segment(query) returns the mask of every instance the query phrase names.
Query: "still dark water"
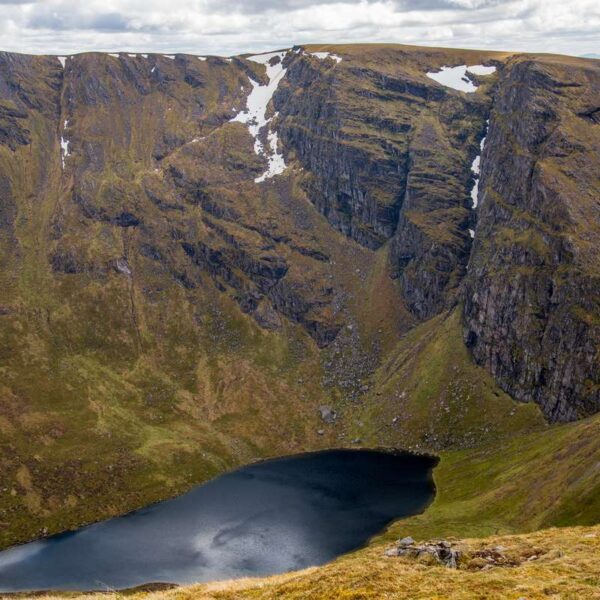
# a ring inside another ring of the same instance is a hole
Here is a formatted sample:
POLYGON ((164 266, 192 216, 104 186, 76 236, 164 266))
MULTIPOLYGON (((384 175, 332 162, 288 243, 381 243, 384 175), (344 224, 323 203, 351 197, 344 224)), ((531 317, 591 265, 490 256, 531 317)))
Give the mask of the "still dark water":
POLYGON ((431 474, 437 460, 428 457, 357 450, 335 450, 272 460, 251 465, 221 476, 177 498, 75 531, 0 552, 0 592, 59 589, 64 590, 88 590, 131 587, 150 582, 186 583, 279 573, 321 564, 363 545, 392 520, 421 512, 435 495, 431 474))

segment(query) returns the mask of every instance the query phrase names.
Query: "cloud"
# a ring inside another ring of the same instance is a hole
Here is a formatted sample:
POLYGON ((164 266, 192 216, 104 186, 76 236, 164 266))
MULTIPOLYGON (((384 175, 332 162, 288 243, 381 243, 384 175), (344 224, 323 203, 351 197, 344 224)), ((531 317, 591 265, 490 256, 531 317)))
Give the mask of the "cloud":
POLYGON ((58 31, 79 30, 90 30, 115 32, 132 30, 132 28, 129 21, 123 15, 116 12, 95 14, 82 14, 75 11, 71 12, 62 12, 41 10, 41 11, 33 13, 26 23, 26 26, 33 29, 46 29, 58 31))
POLYGON ((600 45, 600 4, 595 0, 571 0, 567 3, 552 0, 162 0, 42 0, 25 2, 0 0, 0 49, 39 53, 69 53, 88 50, 112 51, 116 50, 229 54, 286 47, 299 43, 322 42, 338 43, 361 42, 389 42, 498 49, 558 52, 577 54, 594 53, 600 45))
MULTIPOLYGON (((233 11, 246 14, 262 14, 272 12, 285 12, 329 4, 338 7, 342 6, 349 7, 358 4, 377 4, 376 0, 345 0, 341 2, 334 0, 326 2, 322 0, 208 0, 204 6, 209 10, 215 12, 229 12, 233 11)), ((452 9, 475 9, 499 5, 509 0, 393 0, 389 3, 393 5, 399 10, 417 10, 422 11, 452 9)))

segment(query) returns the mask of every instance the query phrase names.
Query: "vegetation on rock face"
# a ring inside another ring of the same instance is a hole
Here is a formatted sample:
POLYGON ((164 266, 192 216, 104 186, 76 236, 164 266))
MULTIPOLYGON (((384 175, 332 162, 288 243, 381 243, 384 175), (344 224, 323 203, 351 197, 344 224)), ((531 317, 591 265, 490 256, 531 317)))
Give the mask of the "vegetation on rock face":
POLYGON ((591 413, 597 408, 598 290, 593 254, 596 249, 597 178, 589 165, 598 141, 592 96, 597 85, 597 68, 576 60, 567 70, 560 59, 378 45, 306 48, 285 57, 286 74, 269 108, 289 169, 259 185, 253 180, 267 169, 245 125, 230 120, 245 104, 251 78, 264 81, 264 67, 241 56, 235 59, 87 54, 67 58, 64 70, 57 58, 0 54, 0 535, 2 547, 123 512, 178 493, 221 472, 257 458, 343 445, 391 446, 440 453, 437 500, 425 515, 390 529, 390 536, 405 528, 415 537, 486 535, 597 521, 595 420, 548 428, 535 403, 518 404, 505 392, 540 403, 548 416, 560 419, 591 413), (441 87, 424 74, 445 64, 492 63, 500 70, 469 96, 441 87), (470 206, 471 166, 491 111, 490 133, 483 158, 482 203, 473 250, 467 229, 476 221, 470 206), (518 191, 516 172, 531 178, 527 193, 518 191), (324 423, 318 407, 334 409, 338 418, 324 423), (315 51, 334 51, 342 62, 312 56, 315 51), (569 367, 567 358, 576 349, 582 364, 569 367), (528 117, 519 119, 509 105, 514 100, 528 117), (532 87, 525 91, 521 81, 531 71, 532 87), (548 410, 548 394, 563 408, 548 410), (462 339, 464 331, 477 362, 477 366, 462 339), (558 101, 550 116, 548 97, 558 101))

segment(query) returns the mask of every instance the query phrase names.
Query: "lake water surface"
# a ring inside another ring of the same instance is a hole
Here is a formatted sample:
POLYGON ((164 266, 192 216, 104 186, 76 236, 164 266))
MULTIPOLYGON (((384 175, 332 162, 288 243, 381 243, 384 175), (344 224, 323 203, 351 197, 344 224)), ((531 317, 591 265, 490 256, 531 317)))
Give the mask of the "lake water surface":
POLYGON ((335 450, 272 460, 254 464, 223 475, 177 498, 156 504, 123 516, 0 552, 0 592, 43 590, 89 590, 131 587, 152 582, 189 583, 279 573, 325 563, 342 554, 362 546, 392 520, 421 512, 434 497, 434 488, 431 475, 436 462, 434 458, 365 450, 335 450))

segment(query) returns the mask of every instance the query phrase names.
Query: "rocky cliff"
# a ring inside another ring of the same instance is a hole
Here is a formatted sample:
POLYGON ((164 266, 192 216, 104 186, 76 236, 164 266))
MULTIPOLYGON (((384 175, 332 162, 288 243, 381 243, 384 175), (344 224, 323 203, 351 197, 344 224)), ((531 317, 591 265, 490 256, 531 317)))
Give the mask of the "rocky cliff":
POLYGON ((506 392, 521 400, 538 402, 550 421, 574 420, 598 411, 600 407, 600 261, 600 179, 598 173, 600 130, 597 116, 600 106, 600 63, 575 59, 515 57, 502 70, 491 114, 489 132, 482 158, 482 182, 475 239, 464 289, 465 340, 477 361, 487 367, 506 392))
MULTIPOLYGON (((424 77, 427 70, 442 67, 445 56, 435 53, 416 53, 407 50, 361 46, 361 60, 355 61, 355 51, 344 60, 344 53, 318 58, 318 53, 297 51, 289 55, 287 75, 274 98, 274 106, 279 111, 280 131, 286 153, 298 161, 308 173, 305 184, 308 197, 333 226, 368 248, 376 249, 389 240, 392 276, 399 278, 407 306, 420 320, 430 317, 449 305, 454 297, 468 258, 469 246, 471 163, 484 132, 490 102, 489 93, 491 82, 485 82, 478 94, 462 94, 424 77)), ((457 52, 451 57, 454 62, 475 60, 473 53, 457 52)))

